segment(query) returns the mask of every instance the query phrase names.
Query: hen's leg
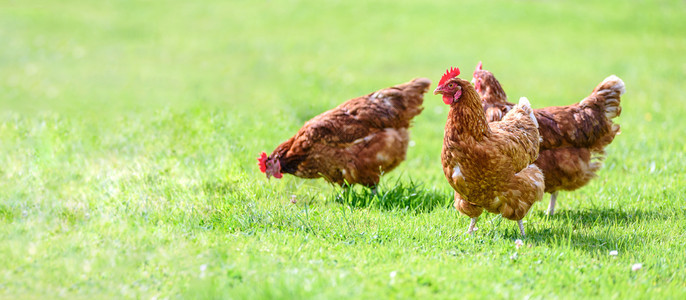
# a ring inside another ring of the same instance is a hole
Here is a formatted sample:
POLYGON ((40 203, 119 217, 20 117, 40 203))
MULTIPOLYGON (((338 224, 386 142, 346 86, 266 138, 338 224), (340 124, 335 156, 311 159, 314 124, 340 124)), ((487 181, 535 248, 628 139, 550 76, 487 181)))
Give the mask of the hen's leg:
POLYGON ((473 205, 466 201, 462 199, 458 192, 454 192, 454 206, 457 210, 471 218, 471 221, 467 233, 472 234, 476 230, 475 225, 479 216, 483 213, 483 208, 478 206, 473 205))
POLYGON ((471 221, 467 232, 469 234, 473 234, 473 233, 475 230, 475 225, 478 219, 478 217, 474 217, 470 219, 472 220, 471 221))
POLYGON ((556 200, 558 193, 558 191, 554 191, 556 192, 551 193, 551 198, 548 209, 547 214, 548 216, 552 216, 554 213, 555 208, 556 200))
POLYGON ((525 233, 523 223, 523 219, 522 221, 521 219, 517 221, 519 226, 520 232, 522 236, 525 236, 525 233))
POLYGON ((377 195, 378 189, 376 185, 370 187, 371 192, 371 196, 372 198, 377 195))

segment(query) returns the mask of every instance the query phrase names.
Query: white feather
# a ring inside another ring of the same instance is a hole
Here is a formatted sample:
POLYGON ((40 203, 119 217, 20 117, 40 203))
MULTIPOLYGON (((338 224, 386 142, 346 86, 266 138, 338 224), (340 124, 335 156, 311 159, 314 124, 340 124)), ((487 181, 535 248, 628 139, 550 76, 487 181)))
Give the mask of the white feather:
POLYGON ((457 179, 459 177, 463 177, 461 171, 459 164, 456 164, 453 169, 452 177, 453 179, 457 179))
POLYGON ((519 102, 519 103, 521 106, 525 106, 531 108, 531 105, 527 97, 520 97, 519 102))
POLYGON ((615 75, 611 75, 604 79, 603 82, 604 83, 611 81, 617 82, 611 88, 611 89, 615 90, 619 90, 620 96, 624 94, 626 91, 625 84, 622 79, 615 75))
POLYGON ((524 97, 521 97, 519 100, 519 105, 523 107, 527 107, 529 111, 529 115, 531 119, 537 128, 539 127, 539 125, 536 118, 533 113, 533 110, 529 101, 528 98, 524 97))

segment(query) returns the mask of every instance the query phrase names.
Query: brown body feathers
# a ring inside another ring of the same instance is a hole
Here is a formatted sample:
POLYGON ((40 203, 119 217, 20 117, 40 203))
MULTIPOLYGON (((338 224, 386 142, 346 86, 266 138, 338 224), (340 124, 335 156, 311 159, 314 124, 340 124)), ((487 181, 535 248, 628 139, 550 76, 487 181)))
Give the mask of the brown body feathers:
POLYGON ((527 99, 523 101, 497 122, 488 123, 481 105, 480 97, 469 82, 456 77, 446 82, 444 86, 439 86, 435 92, 443 94, 445 103, 455 94, 459 99, 452 102, 445 129, 445 134, 441 158, 445 176, 455 191, 455 207, 461 212, 474 219, 486 210, 512 220, 521 220, 527 213, 532 204, 542 198, 544 185, 542 172, 533 163, 538 156, 540 136, 527 99))
POLYGON ((423 96, 432 82, 424 78, 414 80, 346 101, 340 105, 311 119, 292 137, 277 147, 267 159, 278 163, 282 172, 305 178, 314 178, 323 177, 329 182, 339 184, 360 184, 371 187, 377 185, 383 172, 389 172, 399 165, 405 158, 409 140, 408 129, 412 119, 422 111, 423 96))
MULTIPOLYGON (((621 114, 620 97, 625 91, 624 81, 613 75, 608 77, 593 90, 590 95, 578 103, 566 106, 558 106, 535 109, 534 113, 539 124, 539 130, 542 138, 539 157, 535 164, 545 173, 545 191, 555 196, 558 190, 575 190, 587 184, 601 167, 605 154, 604 148, 612 142, 614 138, 619 132, 620 127, 612 120, 621 114)), ((500 84, 490 71, 477 69, 474 73, 475 85, 483 100, 482 105, 489 121, 497 121, 515 105, 507 101, 506 95, 500 84)), ((553 197, 549 213, 554 211, 554 201, 553 197)))

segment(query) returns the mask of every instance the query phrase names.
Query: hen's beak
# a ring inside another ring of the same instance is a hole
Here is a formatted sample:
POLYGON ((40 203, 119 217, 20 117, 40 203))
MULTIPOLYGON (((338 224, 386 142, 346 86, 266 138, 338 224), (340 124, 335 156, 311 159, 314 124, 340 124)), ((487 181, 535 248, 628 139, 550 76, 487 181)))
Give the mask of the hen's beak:
POLYGON ((440 86, 436 88, 433 92, 434 95, 442 94, 443 92, 443 91, 440 86))

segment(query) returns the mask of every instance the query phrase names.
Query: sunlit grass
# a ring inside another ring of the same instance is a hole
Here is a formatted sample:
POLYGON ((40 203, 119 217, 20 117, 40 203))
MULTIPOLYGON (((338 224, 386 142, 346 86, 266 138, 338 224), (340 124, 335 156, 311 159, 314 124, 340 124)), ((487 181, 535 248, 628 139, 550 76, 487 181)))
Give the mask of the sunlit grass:
POLYGON ((284 2, 224 1, 185 2, 125 1, 7 1, 0 4, 0 229, 0 298, 323 298, 590 298, 679 298, 686 289, 685 183, 686 135, 683 79, 686 72, 686 5, 681 2, 518 2, 288 1, 284 2), (606 75, 617 74, 628 84, 619 119, 623 131, 610 146, 601 176, 579 191, 560 193, 556 216, 545 216, 548 195, 525 217, 527 236, 518 250, 513 242, 519 237, 516 223, 488 213, 480 218, 475 236, 465 235, 469 219, 452 209, 452 193, 439 164, 447 108, 438 97, 426 95, 424 112, 415 119, 406 161, 382 179, 377 195, 362 186, 344 190, 321 181, 290 177, 268 181, 255 166, 257 153, 272 150, 310 118, 344 100, 417 77, 439 78, 448 66, 459 66, 466 79, 479 59, 498 76, 512 99, 527 95, 534 107, 569 104, 584 98, 606 75))

